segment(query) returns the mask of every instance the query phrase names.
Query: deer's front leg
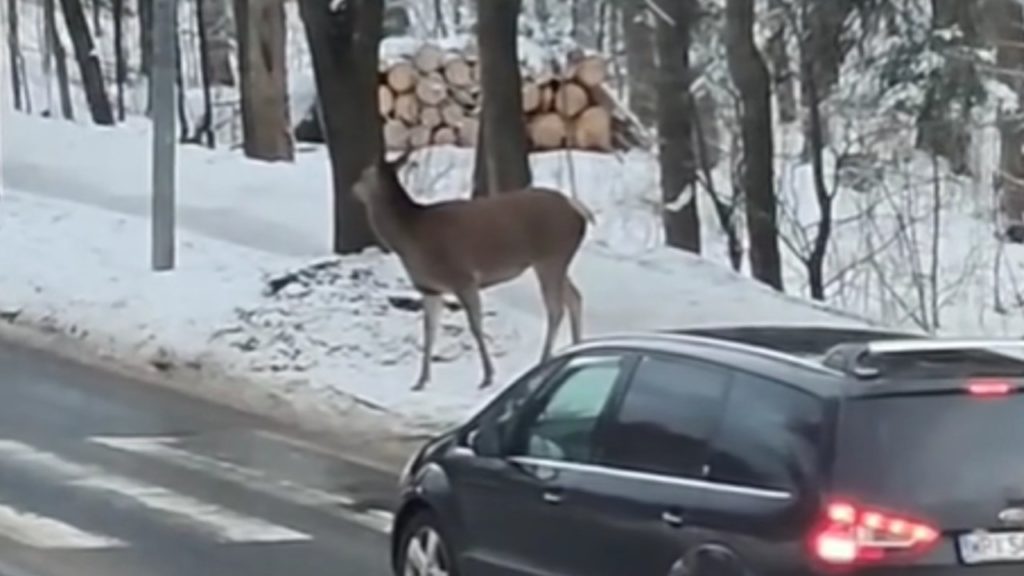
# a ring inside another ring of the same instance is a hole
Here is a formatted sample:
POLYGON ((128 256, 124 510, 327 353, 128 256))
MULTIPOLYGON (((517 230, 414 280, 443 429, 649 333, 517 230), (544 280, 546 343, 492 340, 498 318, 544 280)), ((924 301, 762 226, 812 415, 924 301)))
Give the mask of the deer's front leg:
POLYGON ((456 295, 465 309, 470 329, 477 344, 483 368, 483 378, 479 387, 484 389, 493 383, 494 369, 487 350, 482 324, 482 306, 478 288, 473 287, 458 291, 456 295))
POLYGON ((423 325, 423 351, 419 378, 413 388, 414 392, 423 390, 430 379, 431 375, 432 352, 443 302, 440 294, 424 294, 422 295, 423 325))

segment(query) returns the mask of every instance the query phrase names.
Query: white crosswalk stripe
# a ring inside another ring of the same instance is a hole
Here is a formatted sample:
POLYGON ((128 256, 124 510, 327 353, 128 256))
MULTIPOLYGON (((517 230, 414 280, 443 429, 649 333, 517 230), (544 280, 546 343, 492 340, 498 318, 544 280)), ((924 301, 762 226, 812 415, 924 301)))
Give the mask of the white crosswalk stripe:
POLYGON ((20 510, 0 502, 0 538, 12 540, 23 545, 37 548, 50 549, 92 550, 123 547, 127 544, 119 539, 86 531, 55 519, 20 510))
POLYGON ((392 517, 390 513, 379 511, 361 513, 350 509, 357 503, 354 497, 307 486, 279 478, 274 478, 262 471, 187 450, 178 446, 178 438, 162 436, 93 436, 89 441, 112 449, 151 457, 216 478, 234 483, 281 500, 308 507, 331 507, 332 511, 380 532, 388 532, 392 517))
POLYGON ((13 440, 0 440, 0 463, 18 466, 30 472, 54 479, 72 487, 124 497, 142 506, 159 512, 206 533, 218 541, 227 543, 304 541, 313 539, 309 534, 236 512, 162 487, 108 472, 100 468, 71 461, 56 455, 13 440))

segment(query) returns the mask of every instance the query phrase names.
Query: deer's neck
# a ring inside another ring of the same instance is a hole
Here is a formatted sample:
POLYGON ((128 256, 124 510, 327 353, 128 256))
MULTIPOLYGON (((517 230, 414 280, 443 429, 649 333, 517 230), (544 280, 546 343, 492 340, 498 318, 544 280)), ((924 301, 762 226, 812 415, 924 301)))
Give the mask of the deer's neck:
POLYGON ((386 197, 379 199, 371 204, 368 215, 372 225, 382 241, 389 245, 392 249, 399 253, 412 241, 411 234, 414 220, 423 209, 421 205, 412 200, 403 189, 392 190, 386 197))

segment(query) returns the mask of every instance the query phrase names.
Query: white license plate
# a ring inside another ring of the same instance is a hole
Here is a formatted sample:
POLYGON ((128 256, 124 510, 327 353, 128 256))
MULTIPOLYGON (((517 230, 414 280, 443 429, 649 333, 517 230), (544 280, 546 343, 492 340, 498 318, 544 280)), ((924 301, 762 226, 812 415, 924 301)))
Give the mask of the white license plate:
POLYGON ((960 535, 959 542, 961 557, 966 564, 974 564, 998 562, 1024 562, 1024 532, 1001 532, 995 533, 981 532, 960 535))

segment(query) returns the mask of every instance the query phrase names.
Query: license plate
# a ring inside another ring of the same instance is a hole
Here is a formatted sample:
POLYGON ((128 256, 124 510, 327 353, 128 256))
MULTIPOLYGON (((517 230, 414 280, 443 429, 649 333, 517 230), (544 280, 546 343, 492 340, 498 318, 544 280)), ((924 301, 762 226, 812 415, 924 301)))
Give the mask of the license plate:
POLYGON ((962 559, 967 564, 976 564, 998 562, 1024 562, 1024 532, 1000 532, 996 533, 984 532, 962 534, 959 538, 959 546, 962 559))

